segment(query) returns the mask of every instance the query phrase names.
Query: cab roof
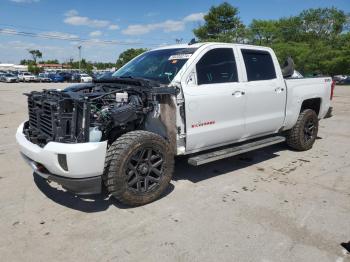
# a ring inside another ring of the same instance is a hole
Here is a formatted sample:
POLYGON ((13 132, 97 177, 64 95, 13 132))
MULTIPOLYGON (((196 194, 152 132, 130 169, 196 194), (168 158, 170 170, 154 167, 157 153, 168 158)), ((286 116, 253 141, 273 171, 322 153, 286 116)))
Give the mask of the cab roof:
POLYGON ((218 45, 218 44, 228 46, 237 46, 242 48, 242 47, 262 49, 271 49, 268 47, 258 46, 246 44, 231 43, 215 42, 201 42, 203 43, 187 44, 180 44, 164 46, 158 48, 152 49, 155 50, 176 49, 177 48, 199 48, 203 46, 218 45))

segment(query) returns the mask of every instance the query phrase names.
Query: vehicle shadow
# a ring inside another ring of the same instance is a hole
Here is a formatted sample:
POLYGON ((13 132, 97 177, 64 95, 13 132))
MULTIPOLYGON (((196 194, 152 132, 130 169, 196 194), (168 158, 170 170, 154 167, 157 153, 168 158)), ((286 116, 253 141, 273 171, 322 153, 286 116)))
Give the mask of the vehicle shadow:
POLYGON ((278 156, 277 152, 289 150, 286 145, 282 143, 246 153, 225 159, 202 165, 197 167, 189 165, 187 162, 187 157, 178 158, 176 162, 174 175, 172 180, 188 180, 193 183, 197 183, 220 175, 235 171, 246 167, 252 165, 258 164, 265 161, 269 160, 278 156))
MULTIPOLYGON (((106 211, 110 206, 114 206, 121 209, 127 209, 132 208, 121 203, 111 196, 108 193, 104 188, 102 193, 98 195, 80 196, 53 185, 45 179, 34 173, 33 174, 34 182, 40 191, 47 197, 56 203, 69 208, 83 212, 90 213, 106 211)), ((166 197, 169 194, 174 190, 174 185, 170 183, 170 185, 160 198, 166 197)))
MULTIPOLYGON (((173 181, 184 180, 188 180, 195 183, 244 168, 248 166, 260 163, 279 156, 275 153, 287 150, 286 146, 282 144, 271 146, 237 156, 207 164, 198 167, 190 166, 187 162, 187 157, 178 157, 176 160, 175 169, 173 177, 173 181)), ((56 187, 52 185, 46 180, 34 173, 33 175, 34 181, 38 188, 43 194, 56 203, 69 208, 83 212, 90 213, 106 211, 111 205, 121 209, 128 209, 129 207, 120 203, 112 197, 104 190, 100 195, 86 196, 79 196, 62 189, 61 187, 56 187)), ((174 185, 171 183, 166 192, 162 196, 161 198, 165 197, 171 193, 174 189, 174 185)))

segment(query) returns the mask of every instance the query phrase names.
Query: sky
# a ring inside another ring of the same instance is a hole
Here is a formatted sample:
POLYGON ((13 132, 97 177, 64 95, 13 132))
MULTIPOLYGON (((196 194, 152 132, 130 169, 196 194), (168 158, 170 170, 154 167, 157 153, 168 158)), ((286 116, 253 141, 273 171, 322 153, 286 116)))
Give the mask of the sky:
MULTIPOLYGON (((174 44, 177 39, 181 39, 184 43, 188 42, 194 37, 192 30, 202 24, 204 14, 208 12, 211 6, 221 4, 223 0, 175 0, 171 1, 163 0, 61 0, 0 0, 0 63, 18 63, 22 59, 31 59, 28 50, 33 49, 39 49, 43 54, 43 59, 57 59, 62 63, 79 57, 78 46, 82 45, 82 57, 90 61, 109 62, 115 62, 120 53, 129 48, 155 48, 163 45, 174 44)), ((350 13, 350 0, 227 0, 231 4, 239 9, 239 16, 244 24, 248 25, 254 19, 276 19, 298 14, 303 10, 308 8, 329 7, 333 6, 350 13)))

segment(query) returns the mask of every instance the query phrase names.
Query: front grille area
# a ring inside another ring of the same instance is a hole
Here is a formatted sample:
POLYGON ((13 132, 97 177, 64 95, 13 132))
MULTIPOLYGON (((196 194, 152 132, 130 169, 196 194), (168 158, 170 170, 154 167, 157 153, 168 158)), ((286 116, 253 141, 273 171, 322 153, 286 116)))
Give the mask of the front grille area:
POLYGON ((54 139, 53 125, 54 121, 53 116, 54 112, 58 109, 56 103, 50 102, 48 102, 36 101, 32 99, 28 99, 29 122, 29 126, 33 131, 36 129, 42 131, 43 135, 50 139, 54 139))
POLYGON ((29 120, 24 131, 28 139, 32 142, 40 146, 44 146, 51 141, 66 143, 71 143, 86 142, 88 138, 89 116, 89 104, 82 101, 78 101, 71 98, 61 91, 52 91, 47 90, 42 92, 34 92, 27 94, 28 98, 28 106, 29 120))

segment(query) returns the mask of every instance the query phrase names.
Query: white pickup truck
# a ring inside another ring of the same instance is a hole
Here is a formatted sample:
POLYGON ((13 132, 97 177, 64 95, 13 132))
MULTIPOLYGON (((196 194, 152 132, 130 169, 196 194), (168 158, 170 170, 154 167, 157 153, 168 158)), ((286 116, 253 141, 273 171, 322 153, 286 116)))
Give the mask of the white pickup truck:
POLYGON ((93 83, 69 87, 64 90, 47 90, 28 93, 29 120, 19 126, 16 136, 22 155, 36 173, 46 179, 57 182, 70 191, 80 194, 99 194, 103 186, 121 202, 134 206, 148 203, 158 198, 168 186, 172 177, 175 155, 188 155, 188 164, 199 165, 285 141, 293 149, 303 151, 311 148, 317 136, 319 120, 330 114, 334 85, 330 77, 292 79, 293 69, 290 62, 282 71, 273 49, 258 46, 217 43, 198 43, 186 45, 178 45, 159 48, 140 55, 113 74, 112 78, 99 80, 93 83))

